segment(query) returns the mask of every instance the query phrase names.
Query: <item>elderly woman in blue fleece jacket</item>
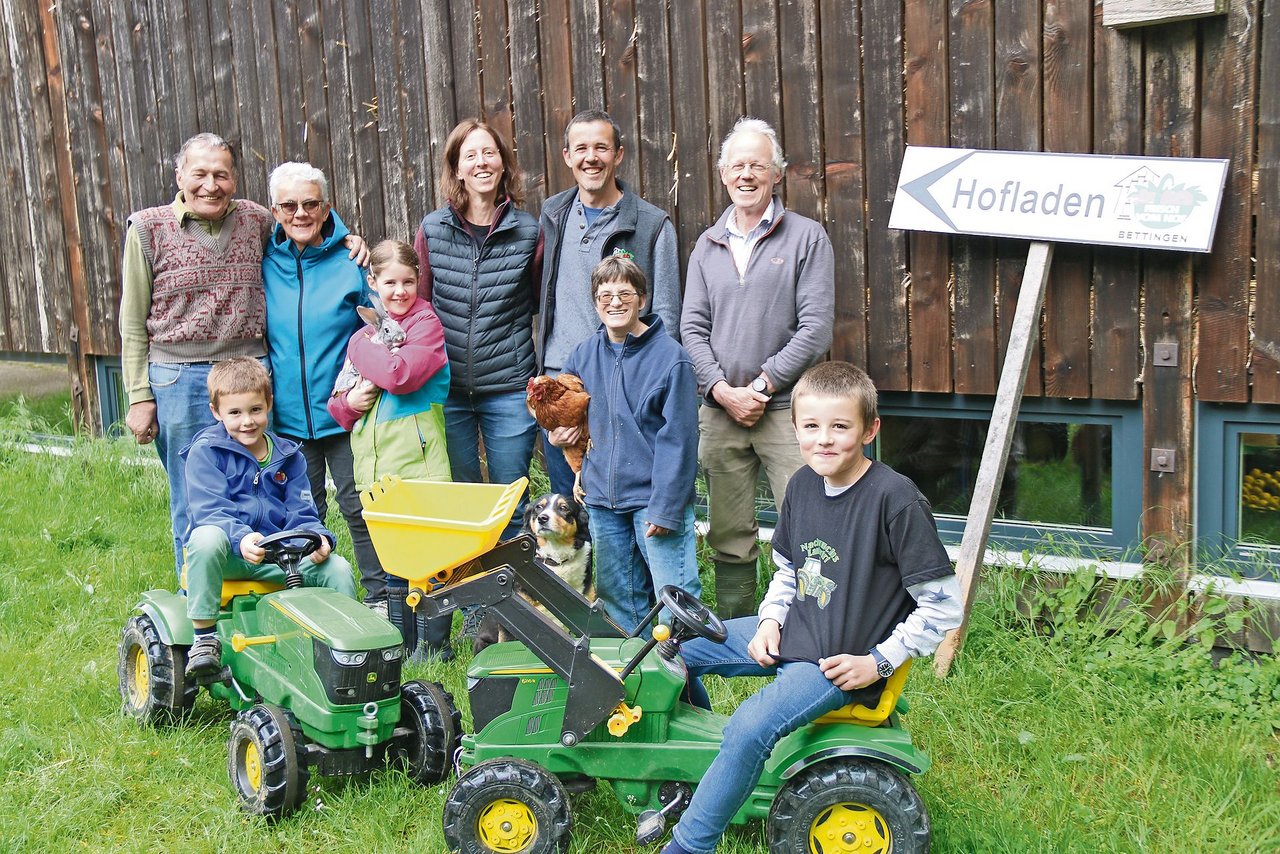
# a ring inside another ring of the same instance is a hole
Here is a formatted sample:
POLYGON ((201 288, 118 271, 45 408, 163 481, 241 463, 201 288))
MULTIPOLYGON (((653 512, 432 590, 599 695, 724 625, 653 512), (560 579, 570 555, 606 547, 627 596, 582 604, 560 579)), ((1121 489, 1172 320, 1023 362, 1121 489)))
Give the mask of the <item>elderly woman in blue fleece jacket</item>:
MULTIPOLYGON (((601 325, 595 335, 578 345, 567 358, 562 371, 580 376, 591 398, 588 421, 591 443, 581 474, 596 562, 596 589, 611 617, 627 631, 634 630, 654 600, 655 591, 671 583, 699 597, 701 591, 695 552, 694 502, 697 455, 697 393, 690 356, 666 331, 658 314, 643 314, 647 304, 647 280, 637 264, 622 254, 604 258, 592 273, 591 290, 601 325)), ((577 438, 572 427, 551 432, 552 443, 564 446, 577 438)))

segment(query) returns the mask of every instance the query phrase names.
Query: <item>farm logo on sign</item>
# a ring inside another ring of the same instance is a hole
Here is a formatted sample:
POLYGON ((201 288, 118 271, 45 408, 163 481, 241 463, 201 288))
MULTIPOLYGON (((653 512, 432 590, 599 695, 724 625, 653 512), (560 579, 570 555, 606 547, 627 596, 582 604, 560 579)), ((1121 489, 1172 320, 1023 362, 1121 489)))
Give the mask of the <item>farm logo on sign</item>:
POLYGON ((1197 206, 1208 199, 1198 186, 1187 187, 1184 183, 1174 184, 1174 175, 1165 173, 1157 182, 1151 181, 1134 186, 1131 192, 1130 201, 1135 219, 1150 228, 1165 229, 1176 227, 1185 222, 1197 206))

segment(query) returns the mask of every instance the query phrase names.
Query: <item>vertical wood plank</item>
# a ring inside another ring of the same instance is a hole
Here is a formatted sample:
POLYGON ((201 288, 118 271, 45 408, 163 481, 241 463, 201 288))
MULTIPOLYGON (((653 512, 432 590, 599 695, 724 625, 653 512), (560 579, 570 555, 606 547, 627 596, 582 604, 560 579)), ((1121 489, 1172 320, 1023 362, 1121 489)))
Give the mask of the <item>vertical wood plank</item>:
POLYGON ((569 10, 569 0, 540 0, 539 37, 545 140, 545 196, 550 196, 574 184, 571 171, 563 159, 563 131, 575 113, 573 51, 569 10))
MULTIPOLYGON (((210 126, 212 130, 239 147, 242 137, 240 111, 243 73, 235 72, 235 58, 228 0, 208 0, 209 26, 208 43, 210 47, 207 53, 211 61, 211 70, 208 76, 203 78, 204 84, 215 97, 217 104, 217 120, 210 126)), ((196 40, 203 45, 206 41, 196 40)))
POLYGON ((1280 92, 1280 3, 1264 4, 1261 33, 1257 135, 1256 258, 1255 336, 1253 343, 1253 401, 1260 403, 1280 403, 1280 99, 1269 93, 1280 92))
POLYGON ((153 84, 154 72, 150 60, 144 0, 130 0, 113 6, 110 25, 116 60, 124 141, 125 158, 131 165, 128 173, 129 193, 135 209, 172 200, 175 190, 173 178, 173 159, 176 149, 169 151, 160 146, 155 92, 153 84))
POLYGON ((569 0, 572 54, 574 113, 590 109, 606 109, 604 61, 605 57, 604 37, 602 22, 601 0, 569 0))
POLYGON ((605 108, 613 118, 621 130, 625 152, 624 159, 618 169, 618 176, 631 185, 632 189, 643 197, 646 193, 640 182, 640 151, 636 75, 636 24, 633 0, 604 0, 602 7, 603 18, 602 23, 605 76, 604 81, 605 108))
MULTIPOLYGON (((176 37, 184 42, 181 48, 189 53, 191 67, 194 102, 191 106, 196 112, 198 126, 226 137, 229 132, 224 126, 222 119, 225 95, 212 86, 213 76, 213 52, 210 48, 214 38, 214 30, 211 22, 208 0, 185 0, 182 7, 182 14, 173 22, 177 28, 176 37)), ((220 20, 218 30, 226 31, 220 20)), ((95 15, 102 21, 101 9, 95 15)))
POLYGON ((509 141, 513 139, 513 112, 510 83, 511 71, 507 43, 508 36, 506 6, 501 0, 482 0, 479 5, 480 53, 480 74, 484 114, 487 122, 494 126, 509 141))
MULTIPOLYGON (((744 33, 739 0, 706 0, 708 132, 708 145, 712 167, 709 191, 711 216, 705 225, 710 226, 727 204, 722 183, 714 166, 718 162, 720 146, 736 120, 745 113, 745 92, 743 80, 743 49, 744 33)), ((687 253, 693 247, 689 245, 685 247, 687 253)))
MULTIPOLYGON (((1238 403, 1248 401, 1249 315, 1249 288, 1254 219, 1252 199, 1255 123, 1255 59, 1258 54, 1258 0, 1231 0, 1228 16, 1207 19, 1201 24, 1204 77, 1199 105, 1200 123, 1200 157, 1229 158, 1227 181, 1211 253, 1203 259, 1203 272, 1198 278, 1195 389, 1200 400, 1238 403)), ((1271 91, 1263 97, 1280 99, 1280 92, 1271 91)))
POLYGON ((817 0, 779 0, 779 46, 782 55, 788 57, 787 72, 781 75, 782 124, 780 131, 788 161, 786 183, 787 207, 818 221, 822 220, 821 202, 825 194, 822 141, 822 118, 819 108, 821 83, 819 76, 821 67, 818 43, 818 17, 817 0))
POLYGON ((377 108, 377 130, 382 149, 382 199, 384 208, 383 235, 388 238, 412 240, 409 230, 410 217, 407 204, 406 177, 409 167, 406 157, 400 89, 401 74, 398 64, 398 32, 392 0, 375 0, 370 4, 373 68, 377 108))
POLYGON ((405 213, 401 221, 385 223, 389 233, 401 235, 400 239, 411 241, 423 214, 431 208, 435 193, 435 163, 431 156, 428 106, 422 94, 423 83, 427 78, 421 45, 422 27, 421 10, 416 2, 398 3, 393 43, 398 70, 395 91, 400 119, 400 144, 403 148, 404 170, 405 213))
MULTIPOLYGON (((306 160, 323 171, 327 177, 332 175, 331 131, 330 126, 334 111, 330 108, 325 74, 324 37, 321 6, 319 0, 299 0, 297 7, 298 64, 301 76, 301 88, 294 96, 301 101, 306 160)), ((341 96, 335 93, 335 99, 341 96)))
MULTIPOLYGON (((643 197, 651 203, 669 212, 674 212, 678 180, 674 150, 675 143, 672 116, 673 94, 666 4, 665 0, 636 0, 636 56, 638 119, 637 145, 634 153, 639 155, 640 186, 643 197)), ((697 93, 689 93, 692 100, 697 98, 697 93)))
POLYGON ((483 99, 480 82, 479 35, 479 11, 475 5, 475 0, 453 0, 447 5, 451 20, 452 56, 456 72, 454 87, 455 114, 458 121, 468 117, 480 117, 484 115, 483 99))
MULTIPOLYGON (((996 147, 1004 150, 1041 151, 1041 3, 1002 3, 995 5, 996 80, 996 147)), ((998 240, 997 245, 997 307, 999 323, 999 351, 996 358, 1002 359, 1021 279, 1025 245, 1023 241, 998 240)), ((1038 345, 1033 353, 1024 393, 1039 396, 1042 387, 1040 358, 1038 345)))
POLYGON ((379 128, 378 94, 375 65, 378 61, 375 51, 367 4, 364 0, 343 0, 344 39, 350 84, 350 108, 353 121, 354 166, 356 185, 358 216, 356 220, 364 237, 379 240, 387 234, 386 209, 383 197, 383 161, 379 128))
MULTIPOLYGON (((950 268, 950 250, 947 236, 914 231, 909 236, 910 275, 909 301, 910 327, 910 388, 916 391, 950 392, 952 374, 951 308, 949 288, 950 268)), ((948 45, 948 3, 944 0, 923 0, 905 4, 904 22, 906 134, 908 144, 944 146, 949 142, 948 45)))
MULTIPOLYGON (((954 340, 953 388, 960 394, 994 394, 996 387, 996 343, 992 332, 996 323, 995 296, 995 241, 985 237, 955 237, 950 244, 954 279, 952 289, 954 340)), ((950 145, 960 148, 993 149, 996 100, 995 91, 994 16, 991 0, 950 0, 949 68, 951 112, 950 145)))
POLYGON ((3 195, 6 215, 0 218, 0 305, 3 310, 3 321, 0 325, 0 348, 16 352, 40 352, 43 344, 38 333, 45 309, 38 297, 33 259, 36 253, 25 248, 45 247, 43 240, 38 240, 30 206, 35 197, 29 190, 31 174, 24 155, 31 146, 23 137, 30 134, 30 121, 23 108, 29 98, 21 81, 38 80, 43 85, 45 71, 42 62, 37 70, 22 51, 25 37, 12 4, 0 4, 0 94, 0 191, 3 195))
MULTIPOLYGON (((1092 6, 1075 0, 1048 0, 1045 5, 1043 61, 1044 73, 1044 149, 1059 152, 1089 152, 1092 144, 1091 124, 1092 6)), ((1060 246, 1045 303, 1043 352, 1044 394, 1059 397, 1088 397, 1090 388, 1089 323, 1082 321, 1091 316, 1091 253, 1085 246, 1060 246)))
POLYGON ((279 160, 270 160, 263 165, 261 171, 265 179, 276 166, 285 161, 304 162, 309 159, 309 126, 305 119, 305 81, 309 77, 301 62, 300 3, 296 0, 276 0, 272 22, 274 43, 264 44, 264 50, 274 54, 277 77, 277 95, 280 107, 282 144, 279 160))
POLYGON ((868 317, 869 322, 867 372, 881 391, 910 389, 908 338, 906 235, 887 228, 906 138, 904 125, 902 12, 899 0, 864 0, 862 7, 864 106, 867 127, 876 129, 866 138, 867 248, 867 274, 870 285, 868 317))
POLYGON ((423 216, 444 202, 437 195, 439 172, 443 165, 444 148, 448 135, 461 118, 454 98, 456 81, 462 76, 473 76, 473 68, 458 67, 452 58, 452 42, 449 0, 422 0, 420 8, 422 20, 427 114, 429 126, 430 156, 435 181, 424 199, 420 202, 422 206, 418 213, 423 216))
POLYGON ((864 193, 861 65, 851 58, 861 40, 860 23, 856 6, 843 0, 822 0, 819 12, 822 25, 820 51, 821 57, 825 203, 824 225, 830 237, 837 262, 835 273, 835 318, 832 356, 864 367, 867 362, 866 250, 864 228, 864 193))
POLYGON ((536 8, 523 0, 508 0, 508 17, 510 32, 510 57, 514 137, 512 141, 520 165, 525 175, 526 207, 538 210, 547 194, 546 161, 544 149, 544 113, 541 101, 542 85, 539 58, 539 25, 536 8))
MULTIPOLYGON (((673 199, 680 250, 679 255, 682 272, 687 270, 688 256, 702 231, 711 225, 715 218, 713 200, 719 186, 718 175, 714 168, 713 145, 706 130, 709 126, 707 88, 710 83, 706 49, 706 18, 696 4, 690 4, 693 8, 672 6, 670 39, 673 125, 675 137, 675 163, 676 194, 673 199)), ((718 32, 716 41, 733 41, 718 32)))
POLYGON ((253 21, 254 11, 250 0, 227 0, 231 33, 232 61, 238 71, 234 77, 237 96, 242 107, 240 111, 240 137, 237 141, 241 176, 240 194, 252 198, 252 190, 245 182, 246 175, 258 173, 266 163, 269 147, 265 140, 268 130, 277 131, 279 126, 278 114, 274 119, 266 115, 259 100, 261 90, 258 58, 260 51, 253 21))
MULTIPOLYGON (((257 61, 257 100, 262 116, 261 148, 245 152, 242 161, 241 194, 249 198, 267 199, 266 177, 269 170, 286 159, 286 142, 290 149, 301 132, 300 121, 293 119, 293 105, 282 105, 281 58, 276 49, 275 10, 274 0, 252 0, 253 38, 256 53, 239 57, 239 61, 257 61), (286 115, 291 116, 286 124, 286 115)), ((293 100, 297 90, 291 90, 288 97, 293 100)))
MULTIPOLYGON (((742 44, 745 113, 765 120, 781 134, 782 122, 778 50, 778 19, 777 0, 742 0, 741 12, 743 33, 742 44)), ((782 142, 785 151, 789 141, 783 137, 782 142)))
MULTIPOLYGON (((1192 472, 1193 468, 1191 358, 1180 358, 1177 366, 1156 366, 1150 355, 1157 343, 1176 343, 1181 354, 1192 352, 1192 260, 1182 253, 1145 252, 1144 347, 1146 353, 1143 398, 1144 446, 1142 464, 1144 476, 1142 535, 1152 560, 1177 562, 1190 534, 1192 472), (1147 459, 1153 447, 1174 450, 1175 472, 1150 472, 1147 459)), ((1196 151, 1196 24, 1178 23, 1145 31, 1145 113, 1144 152, 1150 156, 1193 157, 1196 151)))
POLYGON ((329 180, 332 205, 349 229, 370 239, 360 215, 355 164, 354 126, 361 119, 352 102, 352 87, 347 58, 346 23, 341 0, 323 0, 320 7, 322 50, 324 114, 331 156, 326 175, 329 180))
MULTIPOLYGON (((1136 250, 1096 247, 1093 251, 1093 282, 1094 302, 1092 347, 1090 359, 1091 393, 1093 397, 1116 400, 1137 399, 1140 376, 1139 304, 1141 291, 1139 254, 1136 250)), ((1102 0, 1095 0, 1094 111, 1092 152, 1099 154, 1132 154, 1142 151, 1142 115, 1134 105, 1135 95, 1142 87, 1142 42, 1140 34, 1101 27, 1102 0)))

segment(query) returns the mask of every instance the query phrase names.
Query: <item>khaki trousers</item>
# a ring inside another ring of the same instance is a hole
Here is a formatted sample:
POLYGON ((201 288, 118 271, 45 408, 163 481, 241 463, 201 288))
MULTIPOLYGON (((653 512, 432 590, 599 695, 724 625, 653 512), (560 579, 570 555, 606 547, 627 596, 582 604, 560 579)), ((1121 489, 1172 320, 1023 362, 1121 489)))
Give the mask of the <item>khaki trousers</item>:
POLYGON ((750 428, 741 427, 719 408, 703 404, 699 413, 699 459, 707 478, 709 494, 709 530, 705 540, 714 551, 714 561, 734 564, 755 563, 759 553, 755 498, 760 469, 763 464, 776 505, 780 508, 788 479, 803 464, 792 423, 790 407, 769 410, 750 428))

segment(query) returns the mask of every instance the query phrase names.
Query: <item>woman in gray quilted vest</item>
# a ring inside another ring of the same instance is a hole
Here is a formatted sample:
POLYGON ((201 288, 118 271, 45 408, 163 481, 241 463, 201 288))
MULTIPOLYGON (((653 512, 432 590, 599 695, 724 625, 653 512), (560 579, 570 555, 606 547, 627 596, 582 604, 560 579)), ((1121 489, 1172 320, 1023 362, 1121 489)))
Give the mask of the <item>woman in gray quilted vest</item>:
MULTIPOLYGON (((525 388, 536 369, 531 320, 537 304, 536 287, 541 277, 541 242, 536 218, 520 208, 522 177, 511 148, 496 130, 476 118, 459 122, 446 141, 438 191, 446 204, 425 216, 414 240, 420 266, 419 295, 430 300, 444 327, 452 382, 445 406, 447 452, 454 481, 480 482, 482 453, 490 482, 510 483, 528 473, 537 428, 525 405, 525 388)), ((526 501, 522 500, 503 537, 515 534, 526 501)))

